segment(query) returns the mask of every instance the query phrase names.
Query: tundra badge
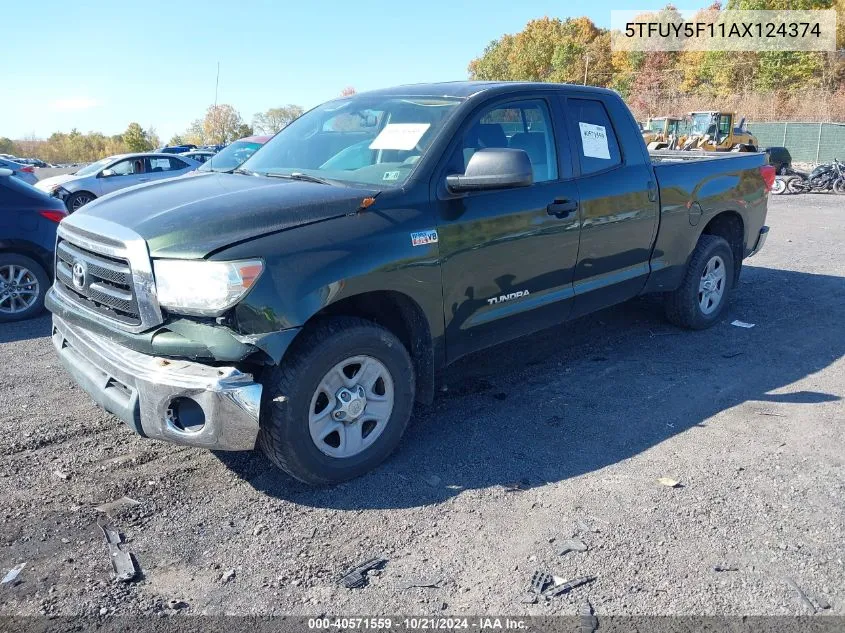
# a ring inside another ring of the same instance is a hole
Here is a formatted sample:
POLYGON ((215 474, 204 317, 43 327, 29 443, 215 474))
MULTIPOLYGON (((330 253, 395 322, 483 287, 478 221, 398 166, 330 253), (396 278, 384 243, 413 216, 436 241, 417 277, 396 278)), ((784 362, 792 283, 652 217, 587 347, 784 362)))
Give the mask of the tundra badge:
POLYGON ((530 292, 527 290, 523 290, 514 292, 487 299, 488 304, 492 305, 509 301, 520 298, 529 296, 530 292))

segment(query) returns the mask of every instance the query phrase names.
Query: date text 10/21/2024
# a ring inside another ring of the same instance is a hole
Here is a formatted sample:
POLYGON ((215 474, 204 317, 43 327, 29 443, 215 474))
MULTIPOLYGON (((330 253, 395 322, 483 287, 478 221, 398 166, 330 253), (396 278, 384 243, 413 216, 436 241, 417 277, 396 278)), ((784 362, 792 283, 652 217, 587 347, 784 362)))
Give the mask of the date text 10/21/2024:
POLYGON ((517 618, 495 617, 465 618, 437 617, 371 618, 353 617, 349 618, 339 617, 325 617, 321 618, 308 618, 308 630, 351 630, 355 629, 366 630, 391 631, 446 630, 523 630, 527 629, 527 621, 517 618))

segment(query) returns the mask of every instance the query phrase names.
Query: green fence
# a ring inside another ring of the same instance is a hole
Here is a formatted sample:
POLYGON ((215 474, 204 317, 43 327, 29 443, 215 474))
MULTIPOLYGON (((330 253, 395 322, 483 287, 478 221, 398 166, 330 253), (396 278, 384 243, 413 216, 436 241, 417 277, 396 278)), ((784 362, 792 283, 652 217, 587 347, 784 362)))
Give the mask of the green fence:
POLYGON ((759 139, 760 147, 783 146, 788 148, 794 162, 809 162, 813 163, 828 162, 836 158, 845 161, 845 123, 770 122, 772 123, 748 123, 749 130, 759 139))

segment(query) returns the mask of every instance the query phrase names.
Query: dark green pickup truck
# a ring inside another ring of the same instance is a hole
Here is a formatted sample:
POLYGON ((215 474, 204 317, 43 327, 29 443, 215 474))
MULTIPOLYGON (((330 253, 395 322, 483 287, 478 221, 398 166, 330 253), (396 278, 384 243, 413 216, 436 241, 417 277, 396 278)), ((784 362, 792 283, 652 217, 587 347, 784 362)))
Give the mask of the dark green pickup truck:
POLYGON ((248 450, 259 447, 286 472, 307 483, 335 483, 367 472, 394 451, 409 420, 414 401, 431 401, 444 367, 464 355, 650 292, 663 295, 669 320, 686 328, 706 328, 718 320, 739 277, 742 260, 763 247, 768 198, 774 175, 763 154, 648 153, 632 116, 617 93, 602 89, 554 84, 464 82, 397 87, 335 100, 311 110, 275 136, 234 172, 191 175, 126 189, 98 199, 60 223, 56 252, 56 280, 46 299, 53 316, 53 341, 65 367, 93 398, 143 436, 209 449, 248 450))

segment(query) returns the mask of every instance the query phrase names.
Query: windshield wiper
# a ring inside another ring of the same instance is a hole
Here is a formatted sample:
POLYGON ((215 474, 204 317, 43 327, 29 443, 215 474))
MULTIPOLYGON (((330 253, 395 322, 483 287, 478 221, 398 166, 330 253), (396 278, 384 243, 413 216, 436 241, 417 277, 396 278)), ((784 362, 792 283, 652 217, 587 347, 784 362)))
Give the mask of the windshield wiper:
POLYGON ((232 173, 242 174, 254 176, 258 176, 261 175, 257 172, 245 169, 239 167, 233 170, 232 173))
POLYGON ((301 172, 292 172, 288 174, 274 173, 266 172, 268 173, 262 174, 269 177, 286 178, 296 180, 328 185, 333 185, 330 181, 322 178, 301 172))

